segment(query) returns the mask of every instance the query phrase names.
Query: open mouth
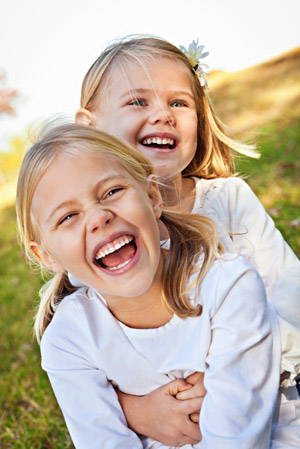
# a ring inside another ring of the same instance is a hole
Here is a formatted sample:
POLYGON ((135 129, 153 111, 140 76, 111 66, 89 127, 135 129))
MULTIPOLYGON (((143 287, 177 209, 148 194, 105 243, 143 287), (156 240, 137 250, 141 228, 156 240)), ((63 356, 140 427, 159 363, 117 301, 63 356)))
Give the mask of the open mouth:
POLYGON ((176 139, 168 137, 158 137, 154 136, 152 137, 147 137, 141 140, 141 142, 140 142, 143 146, 148 147, 155 148, 163 150, 171 150, 175 148, 176 146, 176 139))
POLYGON ((95 263, 102 268, 107 270, 114 271, 124 267, 130 262, 136 253, 137 249, 135 238, 131 235, 126 234, 117 238, 100 248, 97 252, 95 258, 95 263))

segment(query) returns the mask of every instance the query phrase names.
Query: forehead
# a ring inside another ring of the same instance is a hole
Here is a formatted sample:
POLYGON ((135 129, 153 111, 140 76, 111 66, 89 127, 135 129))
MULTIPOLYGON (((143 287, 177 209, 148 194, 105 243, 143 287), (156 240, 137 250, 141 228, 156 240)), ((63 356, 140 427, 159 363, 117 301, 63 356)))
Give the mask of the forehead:
POLYGON ((100 148, 98 153, 96 148, 92 151, 88 151, 84 148, 81 150, 76 150, 73 152, 59 152, 44 174, 41 180, 44 178, 55 178, 56 183, 58 176, 54 176, 55 173, 63 175, 62 179, 63 181, 73 176, 77 176, 79 181, 81 178, 89 180, 90 176, 95 176, 100 179, 108 174, 115 175, 121 174, 130 176, 121 159, 116 155, 100 148))
POLYGON ((117 59, 113 62, 103 90, 106 96, 116 96, 125 90, 144 88, 156 90, 179 90, 183 88, 192 92, 192 77, 190 71, 182 61, 163 56, 149 56, 143 57, 137 60, 130 58, 126 61, 117 59))
POLYGON ((129 173, 118 160, 116 156, 110 154, 86 155, 59 153, 45 171, 37 184, 33 197, 32 204, 33 209, 40 200, 57 196, 61 196, 64 194, 72 194, 72 192, 88 189, 93 187, 95 183, 108 178, 121 177, 128 179, 133 179, 129 173))

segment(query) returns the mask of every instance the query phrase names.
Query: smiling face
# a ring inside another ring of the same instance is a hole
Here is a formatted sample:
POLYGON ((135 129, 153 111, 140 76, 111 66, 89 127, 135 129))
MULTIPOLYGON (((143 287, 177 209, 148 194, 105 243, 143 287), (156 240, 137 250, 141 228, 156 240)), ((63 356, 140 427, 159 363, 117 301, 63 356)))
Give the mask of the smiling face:
POLYGON ((91 113, 95 125, 99 128, 125 140, 134 146, 150 159, 160 177, 165 178, 172 178, 181 173, 193 158, 197 147, 197 116, 195 103, 191 85, 191 79, 187 69, 182 63, 174 61, 168 58, 157 58, 147 65, 147 70, 132 63, 125 66, 126 76, 115 66, 107 84, 107 90, 96 110, 91 113))
POLYGON ((161 213, 161 200, 156 185, 149 181, 148 190, 132 177, 113 156, 109 158, 102 156, 91 158, 59 153, 43 175, 34 192, 32 203, 32 213, 42 236, 42 244, 32 242, 31 247, 45 265, 54 271, 61 272, 67 270, 84 283, 93 287, 105 296, 107 300, 118 297, 136 297, 150 291, 160 285, 160 238, 157 220, 161 213))

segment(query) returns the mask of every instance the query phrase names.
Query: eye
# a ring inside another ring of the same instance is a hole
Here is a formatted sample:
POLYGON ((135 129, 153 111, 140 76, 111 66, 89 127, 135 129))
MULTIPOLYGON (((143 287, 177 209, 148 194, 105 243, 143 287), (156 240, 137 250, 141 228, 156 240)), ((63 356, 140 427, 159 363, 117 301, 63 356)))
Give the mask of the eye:
POLYGON ((111 197, 117 194, 117 193, 122 191, 123 189, 124 191, 124 187, 116 187, 111 189, 104 195, 104 199, 111 197))
POLYGON ((68 221, 73 217, 79 214, 77 213, 70 213, 66 215, 58 222, 58 226, 59 226, 64 223, 68 221))
POLYGON ((145 106, 147 105, 145 100, 143 99, 136 99, 132 100, 129 104, 129 105, 138 106, 145 106))
POLYGON ((177 101, 173 101, 171 104, 171 107, 175 107, 176 108, 181 107, 185 107, 188 105, 184 102, 179 100, 175 100, 177 101))

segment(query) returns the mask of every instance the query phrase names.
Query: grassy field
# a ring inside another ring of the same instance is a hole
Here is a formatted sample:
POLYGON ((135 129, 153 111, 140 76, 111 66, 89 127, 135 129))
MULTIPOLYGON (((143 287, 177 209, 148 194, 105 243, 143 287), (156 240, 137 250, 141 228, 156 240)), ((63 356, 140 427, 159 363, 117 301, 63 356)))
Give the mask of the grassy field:
POLYGON ((1 272, 0 285, 0 332, 1 336, 0 383, 0 448, 41 449, 67 449, 73 447, 65 427, 63 419, 54 397, 46 374, 41 370, 39 348, 32 336, 32 321, 34 310, 37 300, 37 292, 42 282, 39 274, 31 272, 25 261, 16 239, 16 228, 14 206, 1 210, 0 219, 1 234, 0 241, 0 268, 1 272))
POLYGON ((250 67, 239 72, 231 73, 218 72, 212 73, 209 83, 211 88, 209 92, 218 115, 225 124, 237 131, 236 136, 241 137, 249 136, 251 142, 255 141, 261 155, 261 159, 237 158, 236 170, 246 177, 247 181, 260 199, 287 241, 296 253, 300 257, 300 135, 300 46, 262 64, 250 67))
POLYGON ((300 256, 300 180, 299 176, 300 170, 300 128, 299 123, 295 123, 284 129, 275 131, 270 128, 261 131, 260 143, 258 147, 261 154, 261 158, 257 160, 244 157, 237 159, 236 168, 239 173, 246 176, 246 180, 255 192, 275 222, 276 226, 281 232, 287 242, 292 248, 299 258, 300 256))
MULTIPOLYGON (((38 273, 32 273, 26 263, 17 243, 14 205, 6 206, 0 210, 0 268, 1 272, 0 285, 0 328, 1 334, 0 375, 0 446, 4 449, 18 448, 23 449, 68 449, 73 448, 60 411, 57 405, 46 375, 41 369, 39 349, 32 335, 32 320, 37 300, 37 292, 42 282, 38 273)), ((299 184, 300 162, 299 152, 300 144, 300 130, 299 121, 293 108, 288 121, 286 116, 283 122, 274 117, 266 123, 262 120, 255 123, 258 147, 261 153, 261 160, 241 158, 237 161, 237 170, 248 176, 247 180, 274 219, 278 227, 295 252, 300 256, 300 188, 299 184)), ((240 97, 250 88, 251 69, 247 72, 242 72, 239 79, 236 74, 222 76, 228 90, 233 89, 229 76, 235 77, 235 92, 230 93, 231 97, 226 108, 221 101, 222 84, 221 75, 217 74, 212 85, 211 93, 217 110, 223 120, 233 126, 237 125, 238 109, 245 114, 240 97), (240 78, 239 89, 236 84, 240 78)), ((265 110, 263 116, 270 117, 265 110)), ((262 65, 256 70, 264 70, 262 65)), ((283 72, 279 62, 277 66, 283 72)), ((257 114, 251 113, 257 120, 257 114)), ((294 101, 290 94, 289 101, 294 101)), ((244 94, 244 102, 248 94, 244 94)), ((290 71, 290 59, 288 65, 290 71)))

